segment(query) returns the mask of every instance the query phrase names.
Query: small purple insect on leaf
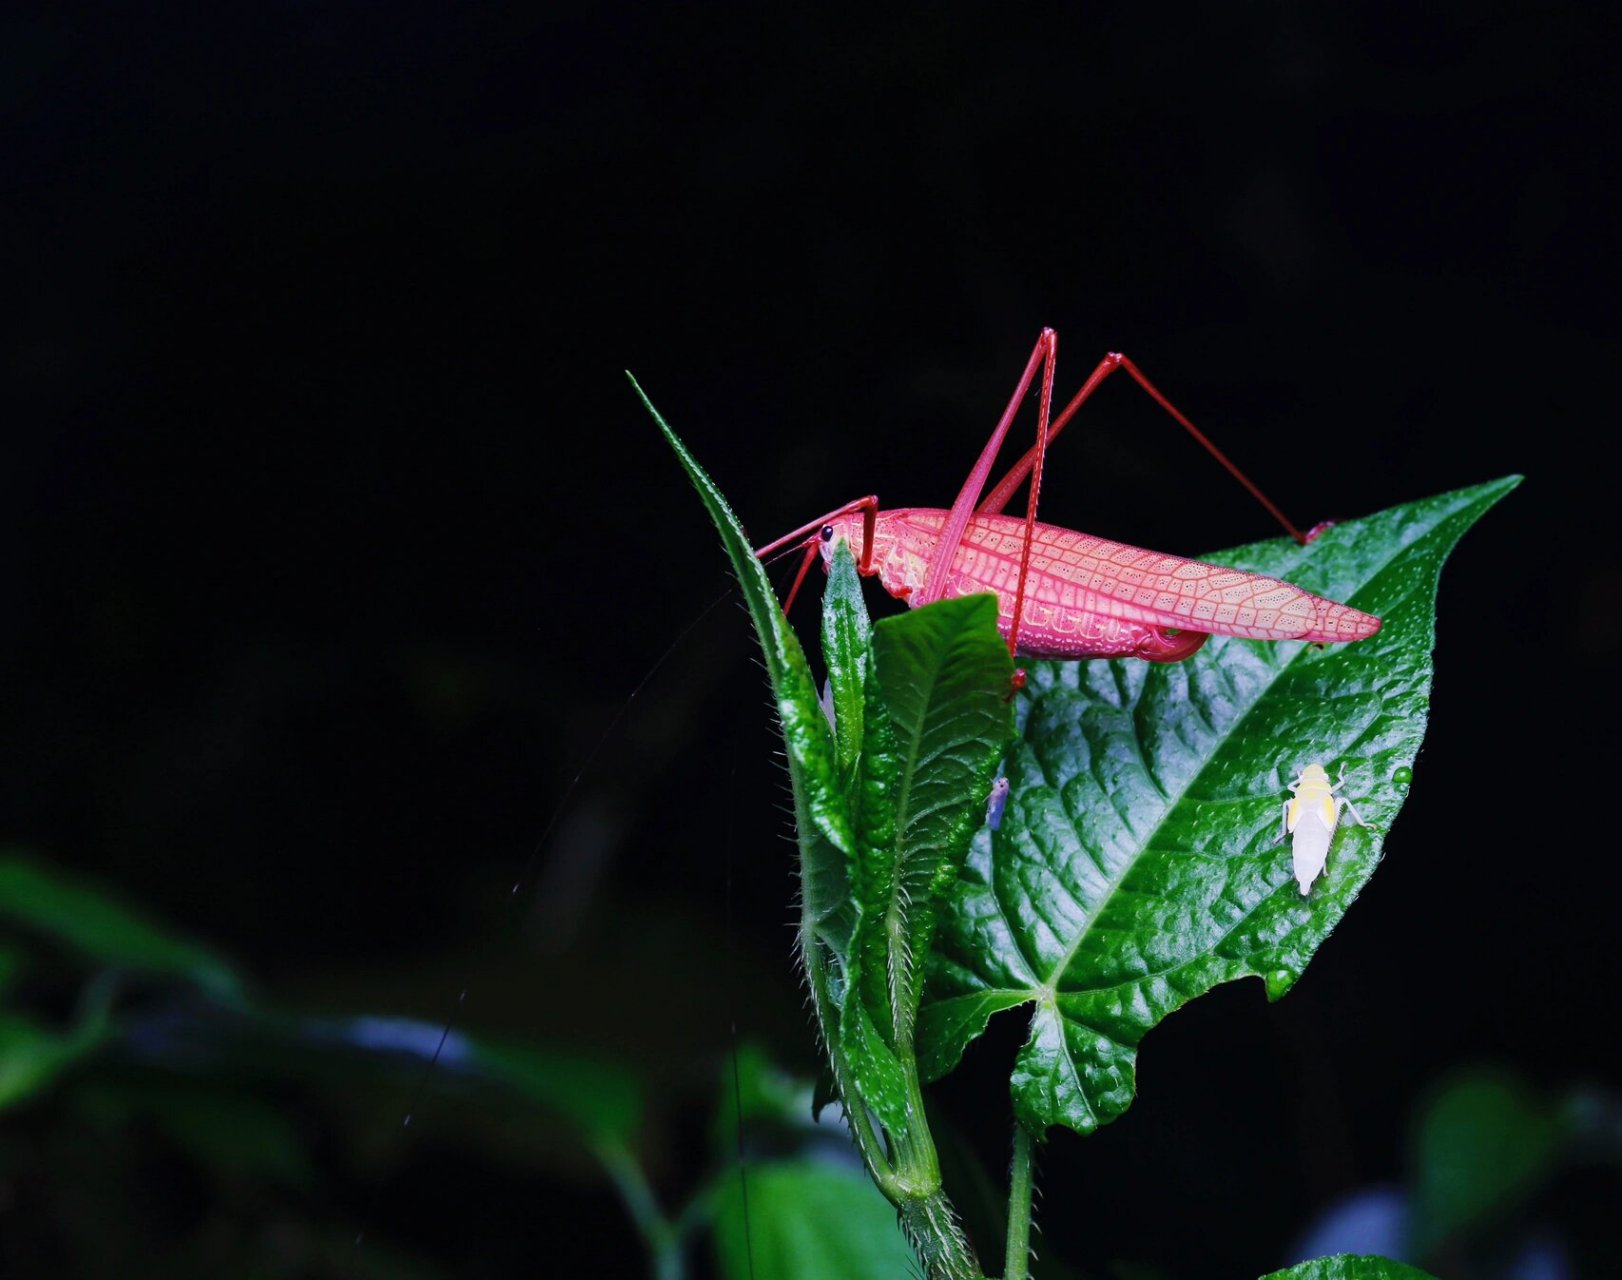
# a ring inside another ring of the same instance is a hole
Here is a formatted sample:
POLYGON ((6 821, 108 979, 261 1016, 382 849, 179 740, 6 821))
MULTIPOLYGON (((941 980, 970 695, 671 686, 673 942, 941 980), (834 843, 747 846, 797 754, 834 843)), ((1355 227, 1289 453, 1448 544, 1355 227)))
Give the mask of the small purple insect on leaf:
POLYGON ((992 785, 987 799, 986 822, 993 831, 999 828, 1006 802, 1010 792, 1010 784, 1006 776, 999 776, 992 785))

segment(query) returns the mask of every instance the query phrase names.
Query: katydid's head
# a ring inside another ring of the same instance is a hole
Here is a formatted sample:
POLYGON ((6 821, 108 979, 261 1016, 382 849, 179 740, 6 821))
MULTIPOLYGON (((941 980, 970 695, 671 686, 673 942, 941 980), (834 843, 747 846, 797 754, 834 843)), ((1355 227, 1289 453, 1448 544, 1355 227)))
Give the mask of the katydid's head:
POLYGON ((834 548, 842 536, 849 543, 862 573, 868 573, 877 511, 877 497, 871 495, 852 502, 756 550, 756 558, 767 559, 796 550, 802 552, 802 561, 784 606, 785 612, 790 608, 814 559, 820 553, 825 570, 831 563, 834 548))
POLYGON ((863 512, 852 512, 837 516, 822 525, 817 534, 817 545, 825 570, 831 566, 835 549, 841 540, 847 543, 853 556, 860 565, 869 540, 863 528, 863 512))

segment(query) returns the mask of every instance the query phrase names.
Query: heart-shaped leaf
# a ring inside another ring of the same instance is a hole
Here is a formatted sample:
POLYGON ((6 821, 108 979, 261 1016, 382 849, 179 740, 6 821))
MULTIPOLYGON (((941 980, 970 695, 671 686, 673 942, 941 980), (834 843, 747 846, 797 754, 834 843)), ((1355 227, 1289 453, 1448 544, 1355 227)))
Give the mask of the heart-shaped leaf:
POLYGON ((1020 1122, 1038 1135, 1057 1123, 1084 1134, 1120 1115, 1133 1100, 1136 1047, 1167 1014, 1219 983, 1255 974, 1273 999, 1287 992, 1371 875, 1411 780, 1429 709, 1437 575, 1460 535, 1520 480, 1511 476, 1335 526, 1306 547, 1278 540, 1211 556, 1214 562, 1280 577, 1383 617, 1382 630, 1367 640, 1335 647, 1216 638, 1190 660, 1164 666, 1127 661, 1035 663, 1019 706, 1021 734, 1006 763, 1012 793, 998 831, 980 830, 943 921, 919 1030, 920 1063, 927 1079, 945 1074, 996 1011, 1032 1004, 1030 1033, 1012 1073, 1014 1104, 1020 1122), (1280 840, 1288 784, 1312 762, 1324 765, 1368 826, 1343 816, 1322 878, 1303 896, 1292 878, 1289 847, 1280 840))

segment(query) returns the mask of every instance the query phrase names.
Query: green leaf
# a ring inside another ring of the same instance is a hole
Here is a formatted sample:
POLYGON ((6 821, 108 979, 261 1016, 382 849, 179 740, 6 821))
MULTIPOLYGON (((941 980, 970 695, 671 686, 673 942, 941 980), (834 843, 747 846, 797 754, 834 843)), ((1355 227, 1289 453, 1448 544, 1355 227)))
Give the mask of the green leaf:
POLYGON ((813 1096, 814 1086, 779 1067, 759 1045, 746 1042, 739 1045, 725 1071, 710 1129, 711 1149, 718 1161, 736 1161, 740 1125, 747 1125, 753 1134, 758 1128, 779 1135, 786 1132, 817 1133, 816 1118, 806 1103, 813 1096))
POLYGON ((1332 1257, 1309 1261, 1265 1275, 1261 1280, 1436 1280, 1430 1274, 1403 1263, 1380 1257, 1355 1255, 1337 1255, 1332 1257))
POLYGON ((840 1041, 856 1075, 861 1095, 893 1136, 905 1133, 909 1118, 908 1069, 920 990, 919 974, 934 932, 937 898, 956 877, 973 831, 983 819, 985 798, 998 762, 1012 735, 1011 661, 996 628, 996 602, 990 594, 946 601, 881 622, 869 638, 853 559, 840 542, 824 603, 824 641, 836 714, 835 737, 845 755, 853 721, 861 735, 841 761, 855 817, 857 854, 853 874, 857 927, 848 955, 847 980, 840 1004, 840 1041), (868 675, 860 702, 851 686, 862 671, 868 675))
MULTIPOLYGON (((978 1271, 941 1190, 933 1147, 928 1137, 908 1030, 918 986, 904 945, 912 929, 885 932, 883 966, 870 962, 868 973, 888 979, 905 976, 904 999, 868 1001, 861 996, 860 964, 853 953, 853 937, 862 917, 852 893, 854 862, 859 850, 852 810, 859 812, 870 837, 900 830, 893 801, 879 802, 908 762, 886 701, 886 680, 869 676, 861 691, 861 750, 853 754, 850 716, 841 756, 806 663, 740 525, 718 490, 637 388, 710 512, 743 590, 766 660, 786 744, 801 852, 801 922, 799 942, 813 1002, 854 1137, 870 1175, 906 1215, 921 1258, 930 1274, 968 1276, 978 1271), (907 1011, 902 1023, 887 1017, 895 1050, 871 1014, 885 1008, 907 1011), (872 1127, 875 1114, 888 1131, 888 1143, 872 1127)), ((831 694, 835 707, 855 699, 864 625, 856 612, 857 591, 847 557, 832 606, 850 615, 830 623, 829 664, 842 686, 831 694)), ((906 824, 910 834, 933 819, 918 806, 906 824)), ((904 715, 907 708, 907 672, 898 667, 897 685, 904 715)), ((886 849, 885 839, 869 839, 872 850, 886 849)), ((997 751, 993 742, 986 754, 988 766, 997 751)), ((950 692, 955 678, 941 683, 950 692)))
POLYGON ((859 806, 857 897, 860 924, 852 954, 861 969, 870 1008, 896 1047, 909 1049, 919 990, 916 968, 927 958, 934 931, 937 899, 956 878, 972 834, 984 819, 985 800, 999 759, 1012 735, 1011 660, 996 628, 996 601, 990 594, 940 602, 884 621, 874 629, 873 654, 879 697, 867 710, 868 737, 863 755, 865 789, 859 806))
POLYGON ((109 1033, 104 1009, 97 1009, 67 1034, 53 1032, 26 1019, 10 1014, 0 1014, 0 1109, 12 1106, 47 1085, 76 1062, 92 1053, 107 1041, 109 1033))
MULTIPOLYGON (((872 1109, 885 1129, 893 1136, 905 1135, 911 1124, 911 1094, 906 1066, 889 1039, 875 1023, 869 1003, 858 995, 854 983, 846 992, 839 1009, 838 1047, 852 1073, 860 1103, 872 1109)), ((879 966, 870 964, 866 967, 881 980, 885 971, 879 966)), ((855 974, 858 979, 863 976, 859 968, 855 974)))
POLYGON ((879 623, 873 633, 879 683, 901 762, 893 800, 895 816, 894 889, 886 906, 891 915, 910 903, 912 917, 904 945, 918 958, 927 955, 933 932, 933 904, 954 880, 974 831, 983 823, 987 796, 999 760, 1013 736, 1012 661, 996 628, 997 598, 984 594, 940 602, 879 623))
POLYGON ((1510 1073, 1485 1069, 1455 1079, 1427 1104, 1418 1121, 1414 1147, 1414 1190, 1410 1245, 1416 1256, 1426 1256, 1457 1233, 1503 1218, 1531 1195, 1555 1172, 1569 1131, 1564 1107, 1540 1095, 1510 1073))
POLYGON ((65 943, 99 963, 138 973, 185 978, 222 1002, 239 1003, 243 998, 242 984, 233 970, 215 954, 151 921, 106 894, 84 886, 55 869, 40 865, 15 850, 0 856, 0 916, 65 943))
POLYGON ((856 842, 850 869, 854 927, 838 994, 837 1046, 849 1063, 862 1100, 893 1135, 906 1131, 909 1095, 907 1072, 896 1054, 895 1011, 891 998, 894 970, 883 922, 894 879, 895 799, 900 763, 888 709, 880 694, 871 631, 854 560, 843 539, 836 545, 823 608, 824 657, 829 669, 828 699, 835 716, 834 735, 839 746, 841 776, 853 814, 856 842))
POLYGON ((714 1238, 720 1274, 730 1280, 770 1277, 774 1280, 889 1280, 917 1274, 917 1264, 897 1224, 896 1211, 861 1173, 808 1162, 782 1162, 749 1167, 746 1197, 736 1178, 728 1179, 718 1199, 714 1238))
POLYGON ((643 1087, 628 1069, 601 1058, 561 1048, 544 1049, 471 1037, 466 1039, 470 1066, 495 1078, 575 1124, 590 1141, 611 1140, 630 1145, 643 1116, 643 1087))
POLYGON ((836 545, 824 593, 823 626, 823 652, 828 671, 827 705, 831 710, 840 778, 848 786, 853 781, 865 738, 864 705, 872 660, 871 629, 854 558, 847 542, 842 537, 836 545))
POLYGON ((1278 540, 1211 556, 1214 562, 1277 576, 1383 617, 1382 631, 1364 642, 1328 647, 1215 638, 1185 663, 1158 665, 1124 661, 1033 664, 1020 705, 1021 735, 1006 763, 1012 791, 998 832, 979 831, 942 928, 918 1036, 926 1078, 950 1071, 993 1012, 1032 1004, 1031 1031, 1014 1068, 1012 1086, 1018 1120, 1038 1135, 1057 1123, 1084 1134, 1120 1115, 1133 1100, 1136 1049, 1146 1033, 1172 1011, 1219 983, 1255 974, 1273 1000, 1286 993, 1371 875, 1411 779, 1428 712, 1438 575, 1445 557, 1468 527, 1520 481, 1511 477, 1334 526, 1307 547, 1278 540), (1289 845, 1279 842, 1281 806, 1292 778, 1313 761, 1346 778, 1343 790, 1369 826, 1342 819, 1322 878, 1302 897, 1291 877, 1289 845))

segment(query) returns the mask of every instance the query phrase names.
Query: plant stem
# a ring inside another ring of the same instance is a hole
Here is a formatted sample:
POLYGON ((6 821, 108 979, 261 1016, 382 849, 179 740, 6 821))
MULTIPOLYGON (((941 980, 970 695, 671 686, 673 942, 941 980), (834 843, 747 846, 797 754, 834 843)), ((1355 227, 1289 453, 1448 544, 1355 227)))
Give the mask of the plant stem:
POLYGON ((1027 1280, 1033 1180, 1032 1165, 1032 1139, 1028 1130, 1016 1121, 1011 1168, 1010 1191, 1005 1264, 1003 1280, 1027 1280))
POLYGON ((902 1227, 924 1267, 924 1275, 930 1280, 985 1280, 976 1258, 958 1224, 955 1213, 943 1192, 938 1190, 930 1195, 907 1199, 898 1205, 902 1227))

